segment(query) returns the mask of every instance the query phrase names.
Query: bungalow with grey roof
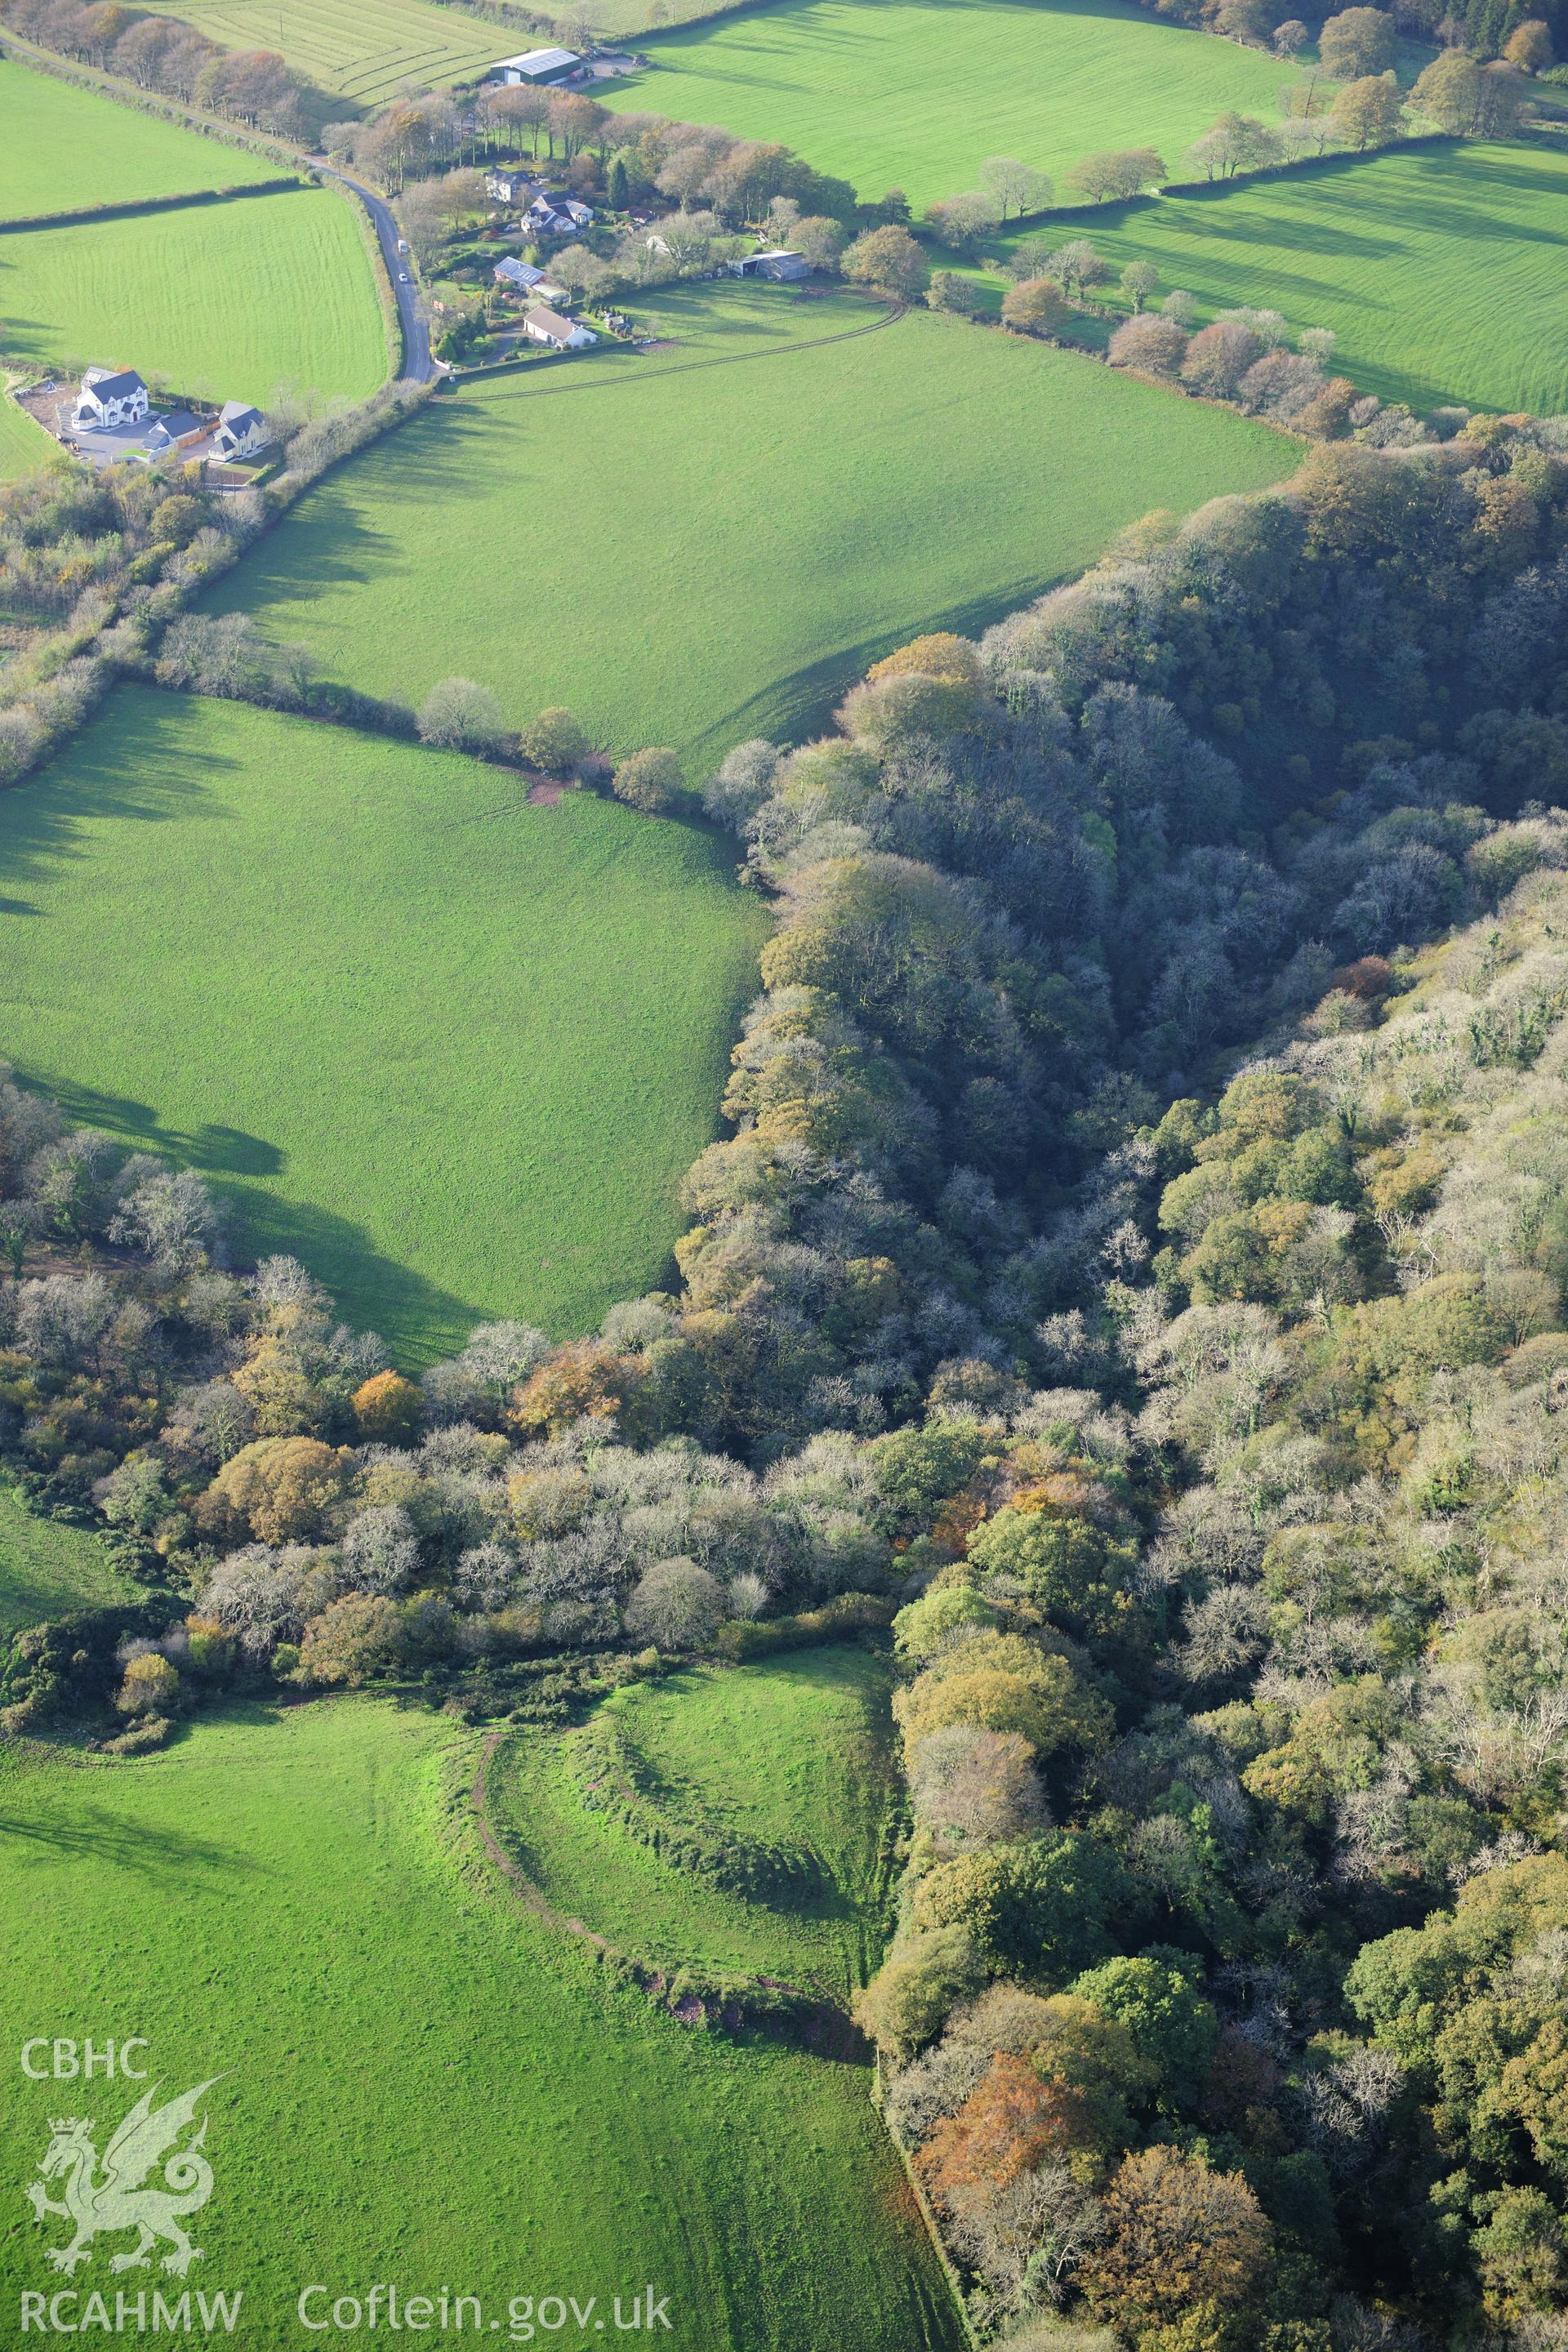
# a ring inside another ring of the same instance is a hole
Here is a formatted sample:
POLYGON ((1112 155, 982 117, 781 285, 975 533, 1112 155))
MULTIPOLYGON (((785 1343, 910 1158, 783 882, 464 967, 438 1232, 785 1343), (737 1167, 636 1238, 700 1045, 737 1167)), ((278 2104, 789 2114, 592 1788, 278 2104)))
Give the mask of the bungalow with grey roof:
POLYGON ((523 331, 529 338, 548 347, 562 351, 578 350, 596 343, 598 337, 593 331, 541 305, 531 310, 524 314, 523 331))

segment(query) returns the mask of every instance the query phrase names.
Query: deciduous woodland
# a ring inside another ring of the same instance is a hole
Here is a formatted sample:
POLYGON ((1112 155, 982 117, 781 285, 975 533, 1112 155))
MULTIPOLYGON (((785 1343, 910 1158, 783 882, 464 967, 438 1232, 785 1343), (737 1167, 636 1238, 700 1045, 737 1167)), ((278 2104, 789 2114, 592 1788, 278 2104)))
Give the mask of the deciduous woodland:
MULTIPOLYGON (((1563 1123, 1568 821, 1551 808, 1568 760, 1568 469, 1552 429, 1514 421, 1413 456, 1326 446, 1284 487, 1140 525, 1086 575, 970 640, 928 635, 873 667, 819 741, 731 752, 706 795, 778 910, 725 1102, 730 1130, 689 1171, 679 1286, 626 1303, 565 1347, 500 1322, 413 1381, 288 1257, 226 1271, 220 1216, 197 1176, 116 1150, 15 1086, 2 1098, 5 1454, 34 1504, 93 1518, 145 1597, 21 1631, 5 1668, 12 1734, 79 1724, 121 1757, 154 1748, 230 1692, 414 1684, 459 1717, 543 1720, 692 1653, 734 1656, 891 1617, 910 1819, 889 1951, 858 1999, 891 2127, 921 2181, 979 2326, 1026 2346, 1551 2345, 1565 2297, 1559 2051, 1568 1884, 1555 1843, 1566 1708, 1558 1413, 1568 1368, 1563 1123)), ((618 1776, 615 1818, 658 1847, 658 1780, 613 1742, 585 1769, 618 1776)), ((700 1807, 680 1832, 689 1869, 724 1869, 700 1807)), ((746 1886, 762 1900, 797 1866, 764 1840, 746 1886)))
POLYGON ((13 2102, 32 2211, 0 2240, 0 2300, 84 2334, 129 2268, 243 2301, 250 2342, 295 2341, 302 2291, 458 2306, 498 2342, 665 2332, 686 2352, 1568 2352, 1568 382, 1560 333, 1565 0, 1413 0, 1297 18, 1286 0, 765 0, 676 26, 702 0, 616 0, 605 18, 484 0, 285 0, 261 21, 224 0, 0 0, 0 1910, 15 1929, 0 2038, 136 2032, 192 2125, 200 2240, 132 2251, 79 2191, 130 2107, 27 2079, 13 2102))

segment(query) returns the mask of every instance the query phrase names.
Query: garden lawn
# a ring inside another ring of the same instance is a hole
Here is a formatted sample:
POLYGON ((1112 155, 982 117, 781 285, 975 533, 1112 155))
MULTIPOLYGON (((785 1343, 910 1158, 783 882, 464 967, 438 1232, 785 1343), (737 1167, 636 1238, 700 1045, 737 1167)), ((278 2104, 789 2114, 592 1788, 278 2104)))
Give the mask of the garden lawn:
POLYGON ((1261 51, 1164 23, 1121 0, 1076 0, 1076 5, 1043 5, 1043 0, 774 0, 776 4, 637 42, 654 60, 650 71, 595 89, 611 108, 715 125, 749 139, 784 142, 817 169, 847 179, 867 201, 900 186, 918 212, 932 199, 975 187, 985 157, 1012 155, 1057 177, 1091 151, 1152 144, 1174 172, 1183 151, 1227 108, 1278 119, 1279 91, 1293 71, 1261 51))
MULTIPOLYGON (((159 1759, 121 1766, 15 1744, 0 1748, 0 1894, 9 1934, 0 2017, 10 2049, 37 2035, 146 2036, 144 2063, 171 2096, 216 2076, 205 2143, 216 2187, 192 2231, 205 2256, 185 2283, 139 2273, 148 2290, 244 2293, 237 2339, 270 2347, 310 2341, 294 2315, 301 2288, 325 2282, 333 2296, 395 2281, 402 2298, 447 2289, 482 2298, 462 2340, 527 2341, 507 2321, 512 2297, 595 2297, 600 2321, 653 2284, 681 2352, 959 2352, 960 2327, 858 2065, 812 2058, 778 2041, 733 2042, 679 2025, 537 1920, 478 1853, 467 1801, 477 1738, 425 1709, 363 1696, 280 1709, 256 1703, 201 1722, 159 1759)), ((65 2285, 44 2263, 60 2225, 36 2222, 22 2198, 63 2108, 95 2116, 100 2150, 140 2086, 18 2078, 4 2119, 9 2197, 0 2224, 4 2295, 65 2285)), ((592 2314, 533 2340, 576 2347, 619 2339, 592 2314)), ((107 2257, 130 2242, 106 2236, 71 2285, 114 2291, 107 2257)))
POLYGON ((1181 286, 1194 294, 1205 318, 1239 304, 1279 310, 1293 330, 1326 325, 1339 337, 1332 365, 1363 390, 1423 410, 1449 402, 1492 412, 1555 415, 1568 408, 1568 153, 1542 146, 1451 143, 1328 163, 1286 178, 1110 209, 1086 226, 1096 247, 1119 271, 1132 257, 1147 257, 1159 269, 1162 293, 1181 286))
POLYGON ((491 1825, 558 1913, 580 1918, 626 1955, 670 1967, 767 1975, 844 2002, 878 1966, 888 1927, 887 1848, 883 1835, 900 1783, 892 1759, 887 1667, 868 1651, 846 1647, 805 1650, 740 1669, 696 1668, 653 1685, 633 1685, 604 1703, 659 1784, 659 1805, 673 1822, 699 1820, 741 1835, 807 1849, 823 1871, 820 1891, 793 1908, 751 1902, 667 1864, 612 1819, 584 1808, 572 1757, 584 1734, 521 1731, 509 1738, 488 1771, 491 1825))
POLYGON ((106 203, 126 203, 276 178, 281 166, 262 155, 205 137, 6 58, 0 58, 0 222, 106 203))
POLYGON ((35 1516, 16 1488, 0 1479, 0 1635, 68 1612, 142 1599, 137 1586, 113 1568, 97 1536, 64 1523, 35 1516))
POLYGON ((590 1327, 608 1304, 664 1281, 680 1220, 678 1179, 710 1136, 738 1011, 753 992, 763 910, 732 885, 733 847, 697 827, 645 818, 584 793, 533 807, 518 776, 455 756, 214 700, 124 688, 50 767, 0 798, 0 1051, 83 1119, 205 1171, 234 1202, 239 1255, 291 1251, 331 1287, 352 1322, 378 1328, 409 1364, 452 1348, 480 1318, 524 1317, 561 1337, 590 1327))
POLYGON ((268 404, 282 385, 353 399, 369 395, 387 376, 385 331, 371 262, 350 199, 326 190, 302 190, 133 217, 0 236, 0 307, 11 357, 55 365, 72 360, 132 366, 166 379, 180 394, 268 404))
POLYGON ((249 609, 276 635, 308 642, 328 675, 416 701, 444 674, 471 675, 494 688, 512 719, 564 702, 613 748, 674 744, 695 782, 737 740, 760 734, 795 740, 820 727, 840 691, 888 648, 933 626, 974 630, 1094 559, 1115 530, 1154 507, 1192 508, 1218 492, 1253 489, 1293 471, 1300 445, 1257 425, 1115 374, 1086 359, 921 310, 852 340, 787 347, 803 331, 826 337, 867 318, 866 307, 732 285, 662 291, 651 306, 677 341, 669 350, 539 363, 523 380, 489 379, 441 400, 311 490, 216 592, 219 607, 249 609), (691 366, 728 351, 738 363, 691 366))
POLYGON ((221 45, 243 50, 253 47, 261 37, 321 89, 339 93, 373 110, 405 91, 446 85, 459 78, 475 81, 498 57, 514 53, 518 45, 508 27, 489 28, 461 9, 434 5, 434 0, 269 0, 264 19, 238 0, 147 0, 152 12, 179 16, 221 45))

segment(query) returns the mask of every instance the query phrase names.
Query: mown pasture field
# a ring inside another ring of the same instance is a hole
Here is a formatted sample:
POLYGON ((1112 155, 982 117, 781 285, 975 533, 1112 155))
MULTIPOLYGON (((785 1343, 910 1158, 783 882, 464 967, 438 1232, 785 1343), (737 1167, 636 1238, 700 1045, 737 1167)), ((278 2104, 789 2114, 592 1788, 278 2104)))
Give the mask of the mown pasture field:
POLYGON ((237 0, 147 0, 151 12, 180 16, 220 45, 245 50, 263 40, 320 89, 343 96, 371 111, 401 94, 479 78, 492 61, 529 44, 505 27, 489 27, 461 9, 435 5, 428 0, 270 0, 263 19, 237 0))
POLYGON ((0 1635, 80 1608, 90 1608, 139 1598, 137 1588, 112 1566, 96 1534, 34 1515, 16 1488, 0 1479, 0 1635))
POLYGON ((1137 256, 1159 268, 1162 292, 1181 286, 1194 294, 1205 318, 1241 304, 1279 310, 1293 330, 1326 325, 1339 337, 1332 365, 1363 390, 1426 410, 1448 401, 1498 413, 1560 414, 1568 406, 1568 153, 1542 145, 1452 142, 1332 163, 1278 180, 1110 208, 1084 228, 1117 271, 1137 256))
MULTIPOLYGON (((813 2057, 773 2037, 739 2043, 678 2023, 536 1919, 478 1851, 468 1803, 477 1738, 434 1714, 364 1696, 284 1708, 252 1703, 203 1721, 154 1761, 117 1765, 13 1743, 0 1751, 0 1898, 14 1933, 0 2004, 8 2046, 77 2027, 149 2038, 146 2062, 173 2095, 217 2074, 205 2144, 216 2184, 198 2223, 204 2257, 184 2284, 245 2294, 238 2338, 270 2346, 302 2341, 295 2298, 311 2282, 363 2295, 374 2282, 480 2296, 486 2339, 507 2344, 511 2297, 596 2297, 601 2317, 652 2284, 683 2352, 958 2352, 959 2325, 858 2065, 813 2057)), ((17 2188, 36 2177, 62 2086, 23 2082, 5 2105, 5 2165, 17 2188)), ((16 2195, 0 2222, 0 2269, 10 2310, 22 2289, 62 2284, 43 2262, 52 2237, 16 2195)), ((138 2088, 98 2080, 88 2111, 111 2127, 138 2088)), ((106 2238, 73 2285, 112 2289, 106 2238)), ((603 2342, 592 2318, 539 2342, 603 2342)))
POLYGON ((563 1335, 590 1327, 607 1304, 661 1282, 679 1231, 678 1179, 710 1137, 738 1012, 753 991, 763 913, 730 881, 733 849, 698 827, 639 817, 585 793, 532 806, 518 776, 464 759, 217 701, 125 688, 50 767, 0 798, 0 1049, 82 1119, 205 1171, 234 1201, 240 1254, 292 1251, 331 1289, 353 1322, 380 1330, 409 1363, 457 1344, 477 1318, 520 1315, 563 1335))
POLYGON ((256 152, 182 128, 5 58, 0 58, 0 222, 100 204, 136 202, 278 177, 279 166, 256 152))
POLYGON ((333 474, 305 498, 216 592, 223 608, 250 610, 275 635, 309 643, 325 672, 376 692, 417 699, 444 674, 471 675, 494 688, 513 719, 564 702, 612 748, 672 743, 696 782, 733 742, 758 734, 798 740, 871 660, 927 627, 976 628, 1093 559, 1115 530, 1153 507, 1190 508, 1218 492, 1254 488, 1293 471, 1300 446, 1266 429, 1117 375, 1084 359, 920 310, 854 339, 805 345, 877 316, 865 306, 736 286, 669 289, 650 305, 675 342, 653 353, 605 352, 465 387, 333 474))
POLYGON ((717 125, 745 138, 784 142, 819 170, 847 178, 868 201, 898 185, 916 206, 974 186, 986 156, 1010 155, 1057 175, 1090 151, 1152 144, 1174 171, 1181 152, 1226 108, 1275 119, 1289 69, 1260 51, 1165 23, 1118 0, 774 0, 774 4, 660 36, 637 36, 654 68, 595 92, 611 107, 717 125))
POLYGON ((615 1694, 603 1706, 655 1777, 670 1819, 698 1818, 739 1835, 803 1847, 821 1866, 820 1885, 808 1899, 785 1909, 717 1889, 666 1864, 605 1813, 587 1810, 581 1798, 581 1730, 510 1735, 489 1770, 491 1823, 554 1908, 601 1932, 618 1951, 667 1967, 764 1975, 843 2001, 876 1968, 887 1931, 884 1830, 899 1782, 891 1749, 888 1671, 871 1654, 850 1646, 800 1651, 740 1669, 699 1668, 615 1694))
POLYGON ((53 365, 74 360, 133 366, 184 394, 266 404, 284 386, 355 399, 369 395, 387 376, 386 336, 372 266, 350 199, 326 190, 300 190, 123 218, 0 236, 0 306, 11 356, 53 365))

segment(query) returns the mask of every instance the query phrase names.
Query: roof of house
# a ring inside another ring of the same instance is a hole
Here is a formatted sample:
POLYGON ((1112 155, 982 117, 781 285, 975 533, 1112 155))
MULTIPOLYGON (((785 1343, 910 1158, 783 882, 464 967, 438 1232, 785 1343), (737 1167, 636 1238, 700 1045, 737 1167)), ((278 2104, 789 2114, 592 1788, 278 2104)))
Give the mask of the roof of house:
POLYGON ((556 71, 577 65, 580 61, 579 54, 560 47, 546 47, 500 60, 489 70, 499 71, 510 68, 528 73, 556 71))
POLYGON ((525 313, 525 325, 543 333, 552 340, 569 341, 578 330, 573 321, 542 306, 536 306, 525 313))
POLYGON ((518 285, 531 288, 544 283, 546 272, 515 257, 507 257, 496 265, 493 274, 496 278, 505 278, 518 285))
POLYGON ((797 250, 789 248, 764 248, 758 251, 751 257, 757 261, 778 260, 788 259, 796 260, 805 258, 797 250))
POLYGON ((100 375, 90 383, 84 382, 83 390, 101 401, 131 395, 139 390, 145 391, 146 387, 138 372, 132 369, 110 375, 100 375))
POLYGON ((225 403, 220 414, 220 422, 232 427, 248 427, 252 423, 258 425, 262 422, 260 413, 254 405, 237 401, 225 403))

